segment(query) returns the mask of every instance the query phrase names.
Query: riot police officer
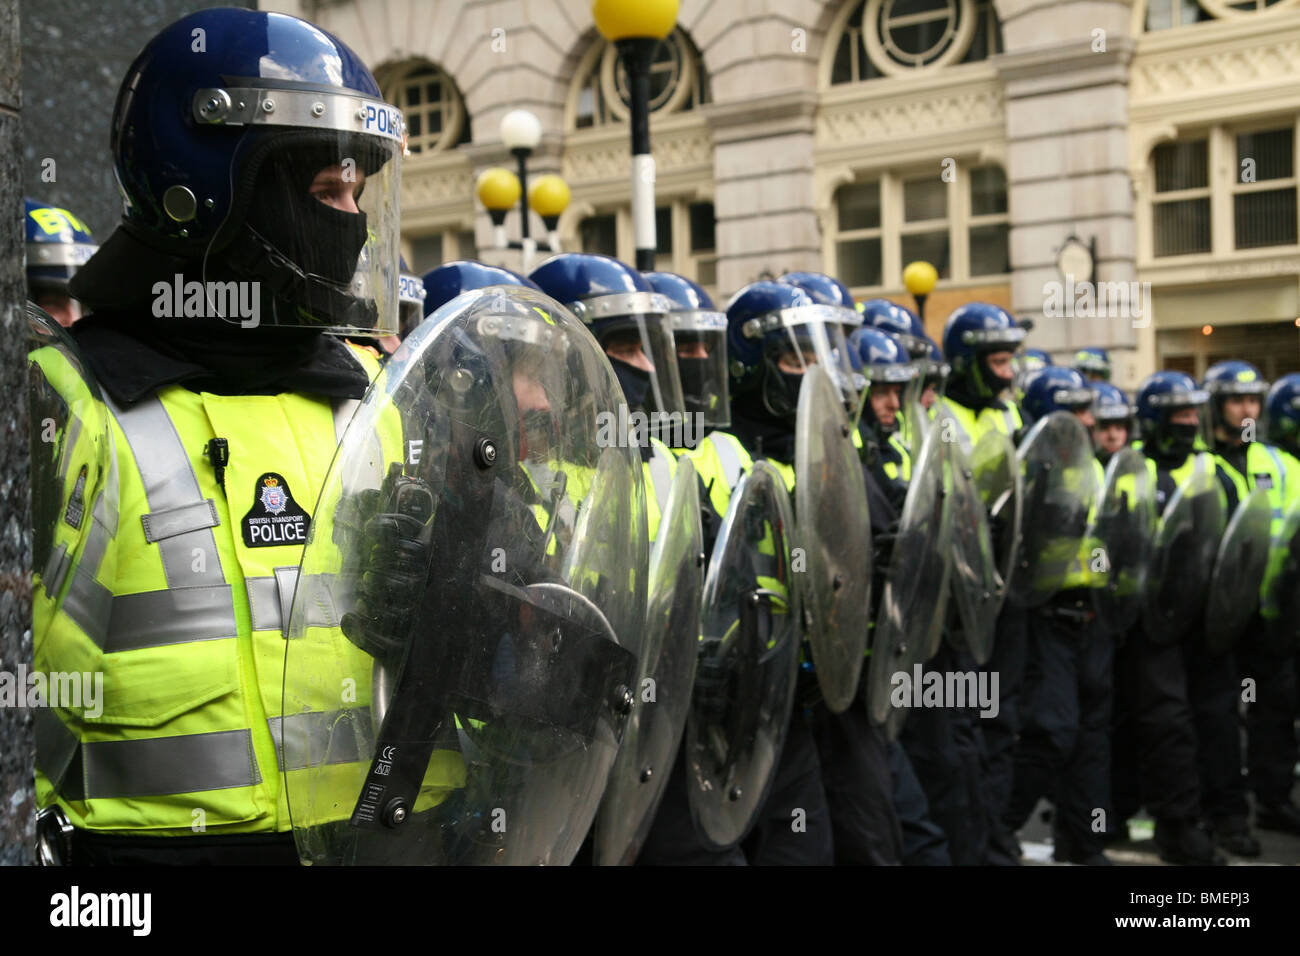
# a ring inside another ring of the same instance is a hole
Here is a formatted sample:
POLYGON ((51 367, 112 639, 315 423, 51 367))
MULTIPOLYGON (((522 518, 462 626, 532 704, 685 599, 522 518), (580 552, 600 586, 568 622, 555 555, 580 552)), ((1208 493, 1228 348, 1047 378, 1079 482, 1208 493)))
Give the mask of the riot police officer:
MULTIPOLYGON (((1256 434, 1268 385, 1254 366, 1244 361, 1223 361, 1209 367, 1202 385, 1208 392, 1214 453, 1243 501, 1253 489, 1265 489, 1272 512, 1271 534, 1280 533, 1285 515, 1300 497, 1300 462, 1256 434)), ((1287 828, 1291 777, 1285 768, 1295 764, 1287 742, 1294 735, 1295 698, 1294 673, 1285 655, 1280 655, 1263 640, 1266 633, 1264 621, 1253 615, 1236 653, 1241 675, 1256 678, 1256 699, 1247 707, 1248 761, 1261 817, 1287 828)), ((1225 848, 1241 855, 1258 855, 1258 842, 1240 835, 1241 826, 1235 826, 1234 844, 1225 848)), ((1236 801, 1234 817, 1245 817, 1245 808, 1236 801)))
POLYGON ((292 863, 297 860, 281 780, 282 615, 291 597, 303 541, 341 430, 379 368, 374 360, 329 334, 374 336, 397 331, 397 205, 402 123, 361 60, 340 40, 297 18, 255 11, 215 8, 184 17, 155 36, 127 71, 112 122, 114 163, 127 202, 122 224, 75 276, 68 291, 91 311, 71 330, 111 415, 116 492, 104 495, 83 549, 68 556, 62 605, 35 634, 37 667, 68 671, 93 656, 109 675, 101 719, 77 711, 42 711, 36 762, 39 802, 71 820, 74 863, 292 863), (373 238, 363 299, 352 292, 367 235, 373 238), (206 35, 208 54, 195 57, 191 45, 198 30, 206 35))
POLYGON ((81 315, 81 305, 68 294, 68 284, 78 270, 98 249, 88 227, 69 210, 45 205, 28 198, 25 202, 26 258, 27 296, 65 327, 70 327, 81 315))
MULTIPOLYGON (((1017 750, 1013 790, 1004 823, 1015 831, 1024 826, 1039 799, 1051 795, 1056 807, 1054 856, 1057 861, 1096 865, 1110 864, 1102 851, 1102 836, 1094 830, 1095 810, 1109 807, 1109 735, 1111 714, 1113 638, 1099 623, 1093 611, 1092 589, 1104 585, 1104 576, 1096 574, 1092 543, 1083 538, 1055 594, 1028 612, 1028 647, 1023 716, 1017 750)), ((1055 412, 1072 413, 1087 428, 1093 427, 1093 393, 1076 370, 1047 365, 1024 379, 1021 408, 1032 424, 1055 412)), ((1094 473, 1093 495, 1102 488, 1103 475, 1100 464, 1089 454, 1086 461, 1094 473)), ((1075 476, 1080 485, 1088 485, 1085 476, 1075 476)))
MULTIPOLYGON (((947 318, 942 341, 944 356, 951 368, 945 392, 932 409, 934 419, 943 416, 954 423, 961 446, 972 449, 987 432, 998 431, 1011 441, 1024 425, 1016 405, 1001 398, 1013 384, 1012 357, 1027 333, 1005 310, 993 304, 974 302, 959 307, 947 318)), ((997 621, 992 656, 986 668, 1000 675, 1001 706, 997 714, 981 723, 987 771, 984 793, 989 823, 989 862, 1006 865, 1018 864, 1019 852, 1015 836, 1003 824, 1012 789, 1015 739, 1019 729, 1019 701, 1025 654, 1025 619, 1023 610, 1004 604, 997 621)))
POLYGON ((1087 347, 1076 352, 1071 366, 1090 382, 1109 382, 1111 375, 1111 364, 1108 354, 1105 349, 1094 347, 1087 347))
POLYGON ((1141 434, 1141 449, 1156 480, 1156 509, 1164 512, 1178 490, 1190 513, 1185 523, 1165 513, 1164 526, 1186 529, 1166 555, 1159 554, 1147 588, 1147 612, 1120 652, 1117 669, 1126 708, 1130 710, 1140 760, 1142 801, 1155 818, 1157 848, 1166 862, 1188 864, 1222 864, 1202 820, 1202 813, 1215 815, 1216 835, 1249 835, 1240 812, 1240 752, 1235 717, 1238 690, 1231 660, 1207 650, 1201 618, 1214 550, 1223 529, 1224 516, 1236 506, 1235 486, 1206 455, 1197 454, 1199 411, 1209 397, 1187 374, 1165 370, 1148 377, 1138 389, 1136 414, 1141 434), (1210 759, 1221 771, 1202 776, 1199 754, 1217 750, 1220 755, 1210 759), (1183 563, 1172 563, 1175 553, 1183 563))
POLYGON ((1108 463, 1111 457, 1122 448, 1129 444, 1132 434, 1133 411, 1127 396, 1116 386, 1104 381, 1089 383, 1095 395, 1093 410, 1094 425, 1093 434, 1098 460, 1104 465, 1108 463))

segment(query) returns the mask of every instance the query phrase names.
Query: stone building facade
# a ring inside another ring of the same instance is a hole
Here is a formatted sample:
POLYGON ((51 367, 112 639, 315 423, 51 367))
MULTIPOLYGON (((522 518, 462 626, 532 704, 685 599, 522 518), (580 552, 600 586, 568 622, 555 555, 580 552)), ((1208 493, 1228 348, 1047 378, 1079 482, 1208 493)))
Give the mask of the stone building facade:
MULTIPOLYGON (((660 267, 692 275, 722 299, 753 278, 796 268, 837 273, 860 298, 883 296, 911 302, 900 281, 905 262, 925 258, 939 266, 940 284, 927 304, 927 325, 936 334, 953 306, 973 298, 994 301, 1036 321, 1031 341, 1063 358, 1086 344, 1113 348, 1119 381, 1129 385, 1158 366, 1200 372, 1216 358, 1241 353, 1272 376, 1300 368, 1300 243, 1297 236, 1297 118, 1300 114, 1300 0, 681 0, 677 32, 662 48, 652 79, 660 267), (1082 299, 1063 279, 1058 258, 1071 235, 1093 251, 1094 284, 1082 299)), ((404 248, 416 270, 467 254, 518 265, 518 253, 491 251, 488 219, 473 197, 474 178, 488 166, 514 164, 499 141, 498 122, 509 109, 528 108, 540 118, 545 133, 529 173, 558 172, 571 184, 574 199, 559 223, 561 246, 632 257, 628 136, 620 70, 593 25, 588 0, 264 0, 260 6, 302 16, 343 37, 376 69, 388 97, 417 119, 403 179, 404 248)))

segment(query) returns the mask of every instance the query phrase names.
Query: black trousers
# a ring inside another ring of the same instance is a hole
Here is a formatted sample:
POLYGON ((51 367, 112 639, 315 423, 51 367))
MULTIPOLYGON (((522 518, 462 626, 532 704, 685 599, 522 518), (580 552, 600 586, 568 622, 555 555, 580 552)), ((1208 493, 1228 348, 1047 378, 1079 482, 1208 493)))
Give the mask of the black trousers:
MULTIPOLYGON (((1058 605, 1051 604, 1028 613, 1028 649, 1023 701, 1023 718, 1016 757, 1013 789, 1004 823, 1015 831, 1024 826, 1038 801, 1050 796, 1056 806, 1056 827, 1072 852, 1087 856, 1101 851, 1110 810, 1109 778, 1110 770, 1109 737, 1113 691, 1113 639, 1094 621, 1071 620, 1058 615, 1058 605)), ((1081 610, 1073 601, 1070 609, 1081 610)))
POLYGON ((128 834, 112 834, 78 830, 73 833, 70 864, 78 866, 226 866, 299 865, 299 858, 292 835, 288 833, 184 837, 151 837, 128 834))
POLYGON ((819 757, 833 834, 835 863, 843 865, 900 865, 903 857, 902 831, 893 801, 893 784, 883 731, 869 722, 863 697, 860 691, 845 711, 834 715, 820 701, 811 708, 811 726, 819 757))
POLYGON ((1126 821, 1138 813, 1142 805, 1140 762, 1134 693, 1131 683, 1126 682, 1126 676, 1134 673, 1134 666, 1128 662, 1133 652, 1126 633, 1122 639, 1115 640, 1112 674, 1114 687, 1111 730, 1111 764, 1110 768, 1112 813, 1107 820, 1107 833, 1122 839, 1127 839, 1126 821))
POLYGON ((886 745, 893 786, 893 799, 902 834, 902 864, 910 866, 951 866, 946 836, 941 828, 931 820, 925 794, 901 745, 896 741, 886 745))
MULTIPOLYGON (((909 712, 899 738, 928 802, 930 819, 946 834, 951 863, 960 866, 983 865, 988 853, 988 814, 985 804, 983 746, 977 714, 973 709, 917 708, 909 712)), ((955 649, 945 640, 939 651, 925 667, 925 672, 974 671, 973 660, 967 652, 955 649)))
POLYGON ((1014 843, 1014 835, 1003 822, 1010 802, 1014 783, 1016 743, 1021 723, 1022 694, 1027 650, 1027 622, 1025 609, 1008 604, 1003 605, 995 629, 995 641, 990 659, 982 671, 998 675, 1000 695, 998 714, 981 720, 980 727, 985 749, 986 806, 989 820, 989 863, 1014 864, 1019 862, 1009 856, 1009 845, 1014 843))
POLYGON ((1283 655, 1259 647, 1248 633, 1238 651, 1241 676, 1255 679, 1255 701, 1247 704, 1246 715, 1249 781, 1258 805, 1277 806, 1289 801, 1294 782, 1294 769, 1297 759, 1295 723, 1300 705, 1297 692, 1297 656, 1293 653, 1283 655))
POLYGON ((1201 782, 1203 811, 1212 821, 1233 818, 1245 819, 1249 812, 1246 790, 1239 710, 1242 694, 1240 677, 1234 652, 1212 655, 1205 650, 1203 639, 1199 633, 1191 636, 1196 640, 1186 647, 1188 687, 1198 740, 1198 765, 1201 782))
POLYGON ((717 849, 707 844, 700 836, 692 820, 687 787, 688 781, 684 746, 680 747, 654 820, 636 861, 636 865, 670 866, 675 865, 709 866, 746 865, 746 860, 738 845, 725 849, 717 849))
POLYGON ((796 706, 771 790, 753 830, 741 845, 749 865, 830 865, 834 863, 834 851, 830 813, 817 749, 805 713, 796 706))

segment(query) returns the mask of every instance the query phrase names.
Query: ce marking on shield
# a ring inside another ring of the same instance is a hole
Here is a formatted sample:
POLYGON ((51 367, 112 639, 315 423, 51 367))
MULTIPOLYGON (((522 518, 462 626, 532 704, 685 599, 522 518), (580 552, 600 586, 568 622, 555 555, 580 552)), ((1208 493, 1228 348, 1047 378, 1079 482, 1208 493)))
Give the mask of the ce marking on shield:
POLYGON ((391 745, 387 745, 383 747, 376 765, 375 772, 380 775, 390 775, 392 768, 392 762, 395 758, 396 752, 396 747, 391 745))

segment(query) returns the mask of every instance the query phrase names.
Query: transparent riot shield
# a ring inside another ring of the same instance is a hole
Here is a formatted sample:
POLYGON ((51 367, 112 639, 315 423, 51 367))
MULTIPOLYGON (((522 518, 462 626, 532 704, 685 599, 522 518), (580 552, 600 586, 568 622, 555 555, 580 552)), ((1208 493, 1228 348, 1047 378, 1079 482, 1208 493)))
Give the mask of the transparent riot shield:
POLYGON ((1238 506, 1227 525, 1217 551, 1207 597, 1205 619, 1207 648, 1213 653, 1221 653, 1230 649, 1242 635, 1259 606, 1259 597, 1269 553, 1272 511, 1267 492, 1257 486, 1238 506))
POLYGON ((1135 624, 1141 612, 1143 592, 1151 559, 1156 519, 1155 508, 1155 483, 1148 470, 1144 456, 1133 448, 1122 448, 1109 462, 1087 537, 1090 547, 1091 571, 1105 575, 1105 586, 1092 588, 1094 609, 1103 627, 1112 634, 1124 634, 1135 624))
POLYGON ((972 479, 985 507, 998 577, 997 588, 1001 600, 1006 599, 1016 567, 1022 526, 1023 492, 1021 470, 1013 444, 1008 436, 991 429, 974 444, 970 458, 972 479))
MULTIPOLYGON (((961 627, 961 638, 980 665, 986 662, 991 654, 995 625, 1005 592, 1000 587, 993 542, 983 502, 972 478, 972 468, 967 455, 958 442, 946 442, 945 488, 951 503, 953 559, 950 575, 949 589, 956 605, 961 627)), ((933 428, 932 433, 943 436, 943 428, 933 428)))
POLYGON ((639 638, 639 665, 634 704, 594 828, 594 859, 597 865, 631 864, 643 846, 673 764, 689 712, 699 646, 701 606, 704 577, 698 477, 689 459, 680 460, 650 556, 649 598, 646 626, 639 638))
POLYGON ((1208 455, 1200 452, 1196 457, 1194 469, 1168 502, 1157 526, 1151 565, 1144 594, 1143 623, 1149 639, 1156 644, 1169 644, 1180 640, 1202 618, 1218 545, 1226 525, 1225 498, 1208 455))
POLYGON ((912 466, 912 477, 905 498, 873 630, 867 688, 867 706, 872 722, 897 730, 902 720, 891 721, 890 693, 894 674, 900 671, 910 674, 913 664, 926 662, 937 648, 930 646, 942 628, 951 558, 951 513, 944 485, 944 450, 948 445, 933 431, 912 466))
POLYGON ((1078 559, 1090 513, 1098 492, 1095 461, 1089 432, 1074 414, 1054 411, 1034 424, 1017 451, 1022 480, 1021 542, 1017 551, 1016 567, 1009 583, 1008 600, 1020 606, 1035 607, 1048 601, 1060 588, 1073 563, 1078 559))
MULTIPOLYGON (((295 840, 304 862, 318 864, 568 864, 593 822, 633 701, 638 656, 628 648, 645 624, 648 560, 643 473, 636 447, 602 447, 598 437, 623 398, 612 370, 590 333, 556 302, 531 289, 496 287, 463 294, 432 314, 394 353, 349 424, 316 505, 288 619, 282 714, 274 721, 295 840)), ((275 493, 264 495, 268 520, 275 522, 275 493)))
POLYGON ((799 396, 795 453, 795 503, 799 545, 806 554, 807 570, 803 574, 805 631, 812 648, 813 663, 826 705, 835 714, 849 707, 856 692, 866 650, 872 567, 871 529, 863 474, 836 388, 819 365, 811 365, 807 371, 799 396))
MULTIPOLYGON (((108 625, 108 594, 96 578, 119 526, 119 481, 109 413, 93 375, 85 365, 74 340, 53 318, 30 302, 25 305, 24 322, 28 353, 27 386, 31 492, 32 566, 31 597, 33 663, 37 672, 51 674, 84 669, 85 660, 65 658, 69 645, 49 639, 52 625, 60 615, 67 615, 82 631, 92 634, 108 625)), ((78 752, 77 737, 64 729, 56 708, 40 710, 35 720, 36 766, 57 792, 78 752)), ((81 717, 80 708, 69 708, 74 717, 81 717)))
POLYGON ((1293 653, 1300 642, 1300 502, 1288 510, 1278 529, 1271 537, 1269 557, 1260 594, 1260 610, 1265 626, 1261 639, 1272 653, 1282 656, 1293 653))
POLYGON ((684 745, 688 794, 693 821, 701 838, 711 845, 728 848, 743 838, 752 827, 776 771, 794 701, 800 644, 800 592, 791 569, 792 508, 782 477, 769 463, 759 460, 734 490, 709 562, 703 596, 698 667, 684 745))

